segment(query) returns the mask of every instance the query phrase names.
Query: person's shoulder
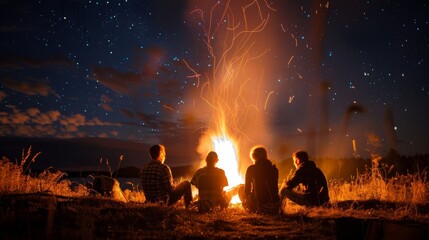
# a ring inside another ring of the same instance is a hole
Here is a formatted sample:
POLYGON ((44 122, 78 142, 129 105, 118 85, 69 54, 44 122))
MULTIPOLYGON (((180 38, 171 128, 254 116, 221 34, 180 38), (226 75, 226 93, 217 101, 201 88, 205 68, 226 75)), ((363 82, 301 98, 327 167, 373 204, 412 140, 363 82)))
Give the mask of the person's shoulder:
POLYGON ((255 164, 251 165, 247 168, 246 173, 249 174, 254 174, 255 171, 257 171, 257 168, 255 164))
POLYGON ((206 171, 207 170, 206 167, 202 167, 202 168, 197 169, 195 173, 195 175, 200 174, 206 171))
POLYGON ((277 171, 278 173, 278 169, 276 165, 274 164, 273 163, 271 167, 273 171, 277 171))
POLYGON ((171 168, 167 165, 163 163, 159 164, 163 167, 161 168, 167 169, 171 171, 171 168))
POLYGON ((254 164, 252 165, 250 165, 247 169, 247 171, 255 169, 256 165, 254 164))
POLYGON ((223 169, 219 168, 215 168, 215 169, 218 173, 225 174, 225 171, 223 169))
POLYGON ((271 167, 277 169, 277 167, 275 163, 272 162, 274 161, 268 160, 271 165, 271 167))
POLYGON ((146 168, 154 164, 154 162, 155 161, 151 160, 150 161, 144 164, 143 167, 144 168, 146 168))
POLYGON ((215 169, 216 171, 220 171, 224 172, 224 170, 220 168, 216 167, 215 169))

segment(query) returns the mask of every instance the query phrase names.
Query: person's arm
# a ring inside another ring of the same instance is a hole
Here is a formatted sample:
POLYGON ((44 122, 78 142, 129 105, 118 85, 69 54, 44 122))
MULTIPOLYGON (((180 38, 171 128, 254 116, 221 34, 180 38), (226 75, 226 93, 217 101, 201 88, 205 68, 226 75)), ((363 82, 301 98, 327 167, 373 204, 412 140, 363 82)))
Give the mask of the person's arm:
POLYGON ((275 186, 276 192, 278 192, 278 185, 279 173, 277 168, 275 165, 273 166, 274 170, 273 173, 274 171, 273 178, 273 182, 276 183, 275 186))
POLYGON ((287 189, 291 189, 295 188, 298 184, 302 182, 302 177, 303 179, 302 173, 303 172, 299 170, 301 169, 297 169, 293 176, 286 182, 286 187, 287 189))
POLYGON ((175 186, 172 175, 171 169, 166 165, 163 166, 165 166, 164 171, 164 173, 162 177, 162 185, 163 189, 164 189, 169 193, 173 190, 175 186))
POLYGON ((247 169, 245 177, 245 188, 244 190, 245 194, 251 194, 251 190, 252 176, 253 178, 252 173, 251 166, 247 169))
POLYGON ((199 170, 197 170, 197 171, 192 178, 190 183, 196 187, 197 188, 199 188, 199 170))
POLYGON ((228 181, 225 174, 224 170, 221 169, 221 175, 220 173, 221 179, 221 186, 223 187, 228 186, 228 181))

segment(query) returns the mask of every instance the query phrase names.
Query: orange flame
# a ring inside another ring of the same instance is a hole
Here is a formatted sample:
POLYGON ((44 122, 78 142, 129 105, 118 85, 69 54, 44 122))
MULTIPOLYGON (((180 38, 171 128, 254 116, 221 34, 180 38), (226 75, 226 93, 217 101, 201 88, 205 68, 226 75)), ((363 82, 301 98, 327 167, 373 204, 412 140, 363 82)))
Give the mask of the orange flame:
POLYGON ((253 138, 263 141, 258 133, 264 133, 264 122, 259 119, 259 115, 268 109, 269 98, 275 92, 262 86, 264 68, 270 65, 266 57, 269 51, 269 42, 263 32, 270 18, 270 13, 275 11, 265 0, 254 0, 244 6, 237 6, 235 1, 218 2, 212 6, 207 17, 202 9, 194 9, 190 14, 197 15, 198 21, 204 32, 204 40, 211 60, 211 72, 206 74, 200 74, 185 61, 186 66, 194 73, 191 77, 196 78, 200 90, 200 96, 204 106, 199 113, 209 120, 202 138, 199 144, 199 151, 203 156, 213 149, 217 152, 219 159, 217 166, 225 171, 229 183, 228 190, 244 182, 240 172, 240 158, 242 154, 239 150, 254 144, 253 138), (199 85, 201 76, 205 76, 201 86, 199 85))
POLYGON ((242 177, 238 171, 238 158, 235 145, 232 140, 230 140, 227 136, 220 137, 213 137, 214 149, 218 153, 219 161, 216 166, 224 170, 229 183, 228 189, 229 189, 239 184, 243 183, 242 177))

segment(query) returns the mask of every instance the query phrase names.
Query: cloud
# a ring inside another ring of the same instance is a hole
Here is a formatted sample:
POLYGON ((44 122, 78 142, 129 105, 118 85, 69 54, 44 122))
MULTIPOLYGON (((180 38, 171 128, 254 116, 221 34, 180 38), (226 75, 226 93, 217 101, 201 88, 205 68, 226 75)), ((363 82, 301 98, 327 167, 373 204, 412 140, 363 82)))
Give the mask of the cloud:
POLYGON ((97 137, 102 138, 108 138, 109 137, 107 133, 99 133, 97 137))
POLYGON ((107 103, 112 102, 112 99, 108 96, 104 94, 102 95, 101 96, 101 101, 107 103))
POLYGON ((134 62, 133 64, 137 70, 141 73, 144 78, 155 78, 159 72, 163 70, 163 66, 165 62, 166 55, 166 51, 162 48, 158 46, 153 46, 145 48, 135 48, 134 62))
POLYGON ((5 86, 15 91, 28 95, 32 96, 36 95, 47 96, 51 93, 55 95, 57 95, 47 83, 43 81, 34 80, 34 79, 26 81, 21 81, 8 77, 4 77, 4 78, 0 80, 4 86, 5 86))
POLYGON ((4 91, 0 91, 0 102, 2 102, 7 96, 7 95, 4 91))
POLYGON ((0 78, 0 82, 6 87, 14 91, 33 96, 38 95, 47 97, 50 94, 58 96, 47 81, 33 78, 28 75, 28 69, 43 69, 41 70, 56 68, 69 68, 75 65, 73 61, 61 54, 53 55, 42 59, 10 53, 7 53, 0 56, 0 70, 12 71, 15 73, 19 72, 20 78, 12 77, 6 75, 0 78))
POLYGON ((15 135, 20 136, 34 136, 36 132, 34 130, 30 125, 19 125, 21 126, 17 126, 14 132, 15 135))
POLYGON ((160 128, 162 122, 161 119, 157 119, 159 118, 155 115, 148 114, 140 112, 136 113, 137 118, 143 121, 145 125, 146 126, 148 127, 157 129, 160 128))
POLYGON ((33 117, 40 113, 40 110, 37 108, 29 108, 28 110, 27 108, 27 112, 29 116, 33 117))
MULTIPOLYGON (((62 115, 59 111, 55 110, 44 112, 37 108, 30 108, 24 111, 12 106, 8 112, 0 112, 0 133, 3 136, 14 136, 37 137, 79 137, 92 136, 89 134, 80 129, 82 127, 90 127, 103 126, 118 127, 124 124, 103 121, 96 117, 89 119, 85 116, 81 114, 75 114, 68 116, 62 115)), ((119 132, 111 129, 104 129, 109 136, 118 136, 119 132)), ((93 136, 97 136, 100 132, 93 134, 93 136)))
POLYGON ((132 118, 136 115, 131 111, 123 108, 119 110, 121 111, 120 112, 124 115, 130 118, 132 118))
POLYGON ((120 94, 133 95, 136 91, 142 87, 143 83, 140 77, 137 73, 131 72, 121 72, 111 67, 107 67, 93 66, 92 71, 93 80, 97 80, 101 84, 120 94))
POLYGON ((27 56, 17 55, 12 53, 8 53, 0 57, 0 69, 14 70, 30 68, 33 69, 47 68, 64 67, 74 67, 74 62, 65 56, 60 54, 53 55, 45 59, 40 59, 27 56))
POLYGON ((62 118, 60 121, 61 124, 64 125, 68 125, 81 126, 85 125, 86 119, 86 117, 84 115, 80 114, 74 114, 74 115, 67 117, 62 118))
POLYGON ((100 103, 101 108, 105 110, 105 111, 109 111, 109 112, 113 111, 113 109, 108 103, 112 102, 112 99, 108 96, 104 94, 103 95, 102 94, 100 98, 101 102, 101 105, 100 103))
POLYGON ((30 119, 30 115, 29 117, 27 114, 19 112, 20 113, 13 114, 13 115, 9 117, 11 123, 14 124, 23 124, 27 123, 30 119))
POLYGON ((42 125, 48 125, 52 124, 58 120, 60 116, 61 115, 59 111, 49 111, 45 113, 40 113, 32 119, 32 122, 42 125))
POLYGON ((133 96, 143 94, 146 96, 151 95, 147 93, 153 92, 153 87, 159 88, 159 93, 165 96, 170 96, 173 92, 175 96, 179 91, 177 79, 172 79, 173 73, 176 74, 177 68, 175 72, 174 72, 166 67, 166 52, 163 48, 156 46, 144 48, 135 48, 130 71, 124 72, 118 70, 112 67, 94 66, 92 68, 92 73, 90 79, 98 81, 101 84, 120 94, 132 95, 133 96), (150 91, 141 91, 143 87, 150 91), (156 81, 161 79, 164 81, 156 81), (174 88, 174 92, 170 90, 174 88))
POLYGON ((75 125, 66 125, 64 126, 66 130, 66 131, 70 133, 74 132, 78 132, 78 127, 75 125))
POLYGON ((113 111, 113 109, 109 104, 103 103, 99 105, 102 106, 100 107, 106 111, 110 111, 108 112, 113 111))

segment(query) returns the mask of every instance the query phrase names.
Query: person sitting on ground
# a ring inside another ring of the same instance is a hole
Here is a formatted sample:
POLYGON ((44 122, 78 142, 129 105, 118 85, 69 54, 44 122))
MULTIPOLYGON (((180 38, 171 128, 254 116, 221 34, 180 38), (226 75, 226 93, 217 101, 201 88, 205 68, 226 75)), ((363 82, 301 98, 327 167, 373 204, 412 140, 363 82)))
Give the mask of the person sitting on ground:
POLYGON ((219 159, 217 153, 211 150, 206 157, 206 166, 197 170, 192 179, 191 182, 198 190, 198 210, 202 213, 206 212, 210 212, 219 206, 222 209, 226 208, 229 204, 230 198, 223 189, 228 183, 224 170, 216 167, 215 166, 219 159))
POLYGON ((174 204, 184 197, 185 208, 188 208, 192 200, 192 195, 191 186, 189 181, 183 181, 177 185, 174 182, 170 167, 165 164, 166 153, 165 146, 158 144, 151 147, 149 151, 152 160, 143 167, 140 172, 141 183, 145 197, 147 202, 156 203, 165 203, 169 206, 174 204))
POLYGON ((265 148, 258 146, 251 148, 250 156, 254 164, 248 167, 246 173, 244 186, 241 186, 238 191, 240 199, 244 208, 252 212, 258 212, 262 213, 275 214, 279 212, 278 180, 278 169, 267 157, 267 152, 265 148))
POLYGON ((314 162, 309 160, 307 152, 303 151, 296 151, 292 156, 294 165, 296 168, 296 170, 292 177, 287 181, 284 187, 280 191, 280 197, 283 202, 287 198, 299 205, 306 206, 321 206, 329 202, 329 196, 327 182, 326 178, 322 171, 318 168, 314 162), (299 185, 302 186, 303 194, 299 193, 293 190, 293 189, 299 185))

